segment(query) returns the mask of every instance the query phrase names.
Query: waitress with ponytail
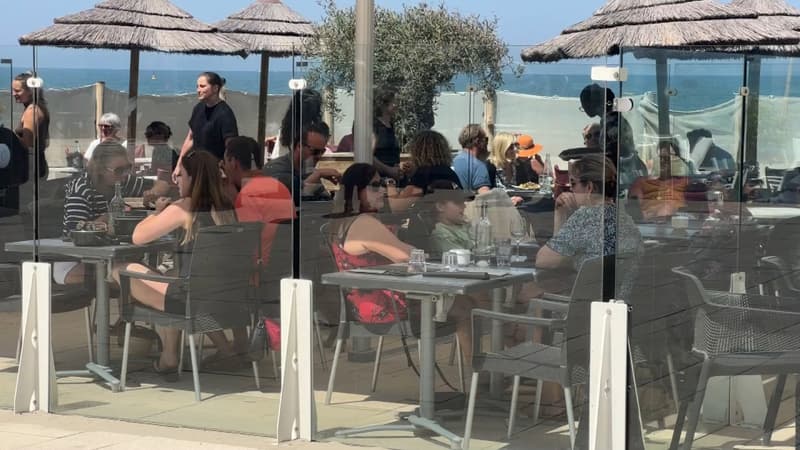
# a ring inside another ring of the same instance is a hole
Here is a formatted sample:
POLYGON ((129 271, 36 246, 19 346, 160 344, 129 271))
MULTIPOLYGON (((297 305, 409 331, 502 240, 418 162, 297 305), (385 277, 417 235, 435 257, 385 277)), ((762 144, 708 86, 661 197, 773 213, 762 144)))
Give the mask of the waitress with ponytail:
POLYGON ((197 79, 197 93, 199 102, 194 108, 188 124, 190 129, 181 148, 178 164, 173 174, 173 178, 177 177, 178 168, 181 166, 180 162, 184 155, 192 149, 199 150, 205 150, 212 154, 220 160, 224 159, 225 144, 228 139, 238 135, 237 121, 233 111, 224 99, 224 91, 225 79, 213 72, 202 72, 197 79))

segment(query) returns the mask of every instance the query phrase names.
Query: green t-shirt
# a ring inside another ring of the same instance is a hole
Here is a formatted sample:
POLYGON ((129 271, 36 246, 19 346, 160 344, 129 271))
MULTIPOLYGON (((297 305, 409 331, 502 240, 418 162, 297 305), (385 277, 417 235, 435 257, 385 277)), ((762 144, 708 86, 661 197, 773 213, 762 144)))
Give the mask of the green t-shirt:
POLYGON ((447 251, 455 249, 468 249, 472 248, 472 241, 470 235, 468 224, 458 225, 446 225, 442 223, 437 223, 429 238, 431 250, 437 254, 441 254, 447 251))

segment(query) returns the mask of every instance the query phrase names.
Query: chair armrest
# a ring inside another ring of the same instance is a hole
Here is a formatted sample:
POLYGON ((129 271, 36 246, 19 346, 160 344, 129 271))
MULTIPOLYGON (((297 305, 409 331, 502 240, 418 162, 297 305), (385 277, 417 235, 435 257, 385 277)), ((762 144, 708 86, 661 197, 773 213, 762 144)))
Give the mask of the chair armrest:
POLYGON ((530 306, 538 306, 544 311, 551 311, 563 313, 568 313, 569 309, 569 304, 559 301, 555 301, 539 298, 535 298, 530 300, 529 299, 530 306))
POLYGON ((135 279, 160 282, 169 283, 177 281, 186 281, 182 278, 168 276, 144 273, 128 271, 128 270, 119 270, 120 294, 120 298, 122 305, 127 305, 131 303, 130 279, 135 279))
POLYGON ((490 319, 503 321, 503 322, 542 326, 552 328, 562 328, 566 326, 566 321, 562 319, 555 319, 527 316, 497 312, 483 309, 472 309, 472 315, 473 327, 476 317, 484 317, 490 319))
POLYGON ((119 273, 120 279, 125 278, 138 279, 142 280, 168 283, 178 281, 184 280, 184 278, 177 277, 136 272, 125 270, 120 270, 119 273))
POLYGON ((557 302, 566 303, 568 304, 571 300, 571 297, 563 295, 557 294, 548 293, 544 293, 541 295, 541 299, 557 302))

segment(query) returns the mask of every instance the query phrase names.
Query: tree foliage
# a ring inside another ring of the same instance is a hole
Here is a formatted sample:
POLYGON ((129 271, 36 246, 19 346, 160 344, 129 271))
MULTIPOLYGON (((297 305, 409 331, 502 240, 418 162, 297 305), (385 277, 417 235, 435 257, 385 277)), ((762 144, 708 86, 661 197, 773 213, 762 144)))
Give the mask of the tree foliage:
MULTIPOLYGON (((506 45, 495 33, 497 18, 483 19, 474 15, 464 15, 446 10, 443 4, 436 7, 420 4, 413 6, 405 5, 401 12, 375 7, 374 86, 379 89, 390 89, 396 92, 397 113, 395 127, 401 142, 408 140, 417 130, 433 127, 437 95, 442 90, 452 88, 455 76, 467 75, 476 89, 482 90, 491 97, 503 82, 503 69, 514 67, 506 45)), ((308 54, 319 62, 310 70, 309 77, 312 84, 323 89, 339 89, 352 94, 355 87, 354 63, 355 53, 355 13, 353 8, 338 8, 334 0, 319 0, 327 15, 317 27, 316 34, 307 48, 308 54)), ((335 110, 334 100, 329 98, 331 110, 335 110)))

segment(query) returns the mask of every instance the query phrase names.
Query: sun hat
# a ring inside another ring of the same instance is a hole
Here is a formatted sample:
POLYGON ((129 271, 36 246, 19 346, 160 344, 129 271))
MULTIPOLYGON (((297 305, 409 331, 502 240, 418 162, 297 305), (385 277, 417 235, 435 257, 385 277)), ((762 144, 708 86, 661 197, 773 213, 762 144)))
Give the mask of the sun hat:
POLYGON ((517 143, 519 147, 518 156, 529 158, 534 156, 540 152, 544 147, 540 144, 535 144, 533 137, 529 135, 522 135, 517 139, 517 143))

